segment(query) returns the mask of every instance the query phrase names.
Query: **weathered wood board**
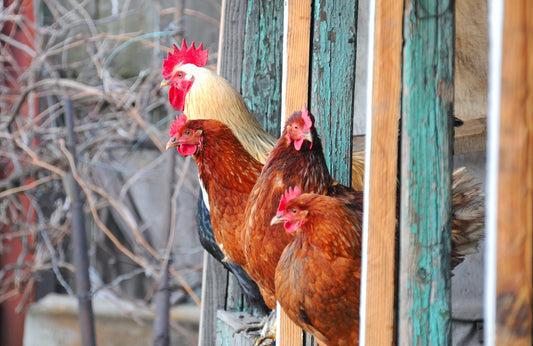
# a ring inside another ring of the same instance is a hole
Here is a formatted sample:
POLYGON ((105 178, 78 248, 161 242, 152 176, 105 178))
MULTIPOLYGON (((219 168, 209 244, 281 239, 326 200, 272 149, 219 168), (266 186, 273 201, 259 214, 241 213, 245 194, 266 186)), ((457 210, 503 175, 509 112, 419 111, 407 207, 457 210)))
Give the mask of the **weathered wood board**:
POLYGON ((352 150, 351 143, 353 123, 354 91, 357 33, 357 1, 314 1, 313 12, 313 26, 311 62, 310 109, 317 120, 318 131, 323 143, 327 163, 332 175, 341 183, 349 186, 351 182, 351 162, 352 150))
POLYGON ((501 78, 499 170, 498 175, 497 251, 496 318, 496 345, 532 345, 533 305, 533 92, 533 4, 528 0, 505 1, 504 7, 501 78))
POLYGON ((398 345, 426 344, 446 345, 451 343, 450 266, 451 236, 450 232, 451 186, 453 130, 452 124, 453 110, 454 2, 440 3, 412 1, 406 0, 404 9, 404 38, 402 78, 401 169, 400 246, 398 345))
POLYGON ((369 168, 365 174, 369 174, 368 223, 366 310, 366 323, 365 342, 369 345, 393 345, 395 340, 395 314, 396 236, 396 224, 398 143, 401 96, 402 28, 403 1, 391 2, 383 0, 376 1, 375 18, 372 109, 371 119, 372 125, 369 168))
MULTIPOLYGON (((285 23, 286 26, 284 30, 287 36, 285 39, 286 44, 283 54, 284 72, 282 89, 283 93, 282 97, 283 123, 293 112, 302 110, 303 104, 308 104, 309 77, 309 49, 311 13, 311 0, 306 0, 297 2, 287 2, 284 7, 285 23)), ((304 335, 302 329, 292 322, 282 309, 279 303, 277 303, 279 328, 277 330, 277 340, 280 346, 285 346, 302 345, 304 335)))

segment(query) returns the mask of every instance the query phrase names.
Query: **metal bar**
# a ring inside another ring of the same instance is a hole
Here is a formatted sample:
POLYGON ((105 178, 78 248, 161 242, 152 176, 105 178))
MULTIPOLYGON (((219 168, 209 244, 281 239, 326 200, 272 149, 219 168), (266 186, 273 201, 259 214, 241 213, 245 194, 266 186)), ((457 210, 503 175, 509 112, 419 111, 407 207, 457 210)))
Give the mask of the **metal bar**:
MULTIPOLYGON (((94 320, 92 306, 91 289, 89 275, 89 263, 85 221, 83 211, 83 204, 80 192, 80 188, 73 178, 72 183, 72 197, 73 203, 71 208, 72 216, 72 235, 74 250, 74 256, 76 292, 78 303, 78 317, 83 346, 96 346, 94 320)), ((66 122, 68 130, 67 134, 67 144, 76 165, 77 165, 76 146, 72 100, 66 98, 66 105, 65 109, 66 115, 66 122)))

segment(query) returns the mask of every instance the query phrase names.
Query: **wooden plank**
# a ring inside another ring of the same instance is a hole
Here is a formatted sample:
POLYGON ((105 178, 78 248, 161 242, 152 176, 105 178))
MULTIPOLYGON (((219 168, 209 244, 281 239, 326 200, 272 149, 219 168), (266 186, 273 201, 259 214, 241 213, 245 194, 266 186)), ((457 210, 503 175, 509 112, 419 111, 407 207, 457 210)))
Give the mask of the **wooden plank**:
POLYGON ((243 51, 246 21, 247 1, 231 0, 223 0, 221 14, 221 20, 218 52, 219 56, 217 67, 217 72, 233 84, 236 89, 240 91, 242 71, 243 51))
POLYGON ((351 185, 351 157, 352 153, 351 142, 353 123, 353 110, 356 51, 357 1, 337 1, 315 0, 313 10, 313 23, 311 81, 311 112, 316 116, 319 133, 322 139, 328 166, 334 177, 341 183, 347 185, 351 185))
MULTIPOLYGON (((235 333, 250 324, 256 324, 260 322, 260 319, 252 316, 246 313, 230 312, 222 310, 218 310, 217 313, 218 324, 216 329, 218 345, 245 346, 253 345, 256 339, 259 335, 259 332, 253 333, 249 333, 244 331, 237 333, 235 333)), ((205 345, 200 343, 199 345, 205 345)))
POLYGON ((377 0, 375 6, 375 20, 372 110, 372 126, 369 169, 368 226, 368 247, 365 342, 369 345, 393 345, 395 340, 395 274, 396 264, 395 243, 396 223, 398 144, 398 137, 401 97, 402 28, 403 10, 403 1, 392 2, 384 0, 377 0))
POLYGON ((454 150, 454 155, 477 152, 486 152, 486 137, 487 131, 486 118, 480 118, 478 119, 466 120, 463 125, 455 129, 454 150))
POLYGON ((218 262, 208 253, 204 251, 204 268, 202 277, 201 316, 199 330, 199 345, 216 345, 217 340, 216 335, 217 324, 216 311, 225 308, 225 303, 227 279, 228 274, 224 267, 218 262))
POLYGON ((450 241, 452 149, 454 22, 454 11, 453 2, 441 3, 405 0, 404 30, 401 150, 400 266, 399 287, 398 345, 426 344, 435 345, 447 345, 451 343, 450 263, 451 239, 450 241))
MULTIPOLYGON (((204 266, 202 282, 202 296, 201 319, 199 331, 199 345, 215 345, 217 341, 216 331, 217 327, 217 321, 216 314, 217 310, 227 308, 236 309, 241 296, 240 288, 234 276, 229 274, 227 270, 210 255, 205 251, 204 256, 204 266)), ((235 87, 239 89, 242 73, 242 63, 245 20, 244 14, 248 3, 236 0, 224 0, 222 6, 218 61, 217 72, 231 82, 235 87)))
POLYGON ((533 4, 527 0, 504 1, 501 79, 500 134, 497 230, 497 277, 496 292, 497 298, 496 345, 529 345, 533 343, 532 336, 533 272, 532 268, 533 224, 533 42, 533 4))
POLYGON ((281 90, 282 69, 283 37, 283 1, 249 0, 246 16, 246 33, 244 42, 242 93, 250 108, 254 113, 262 127, 277 139, 280 134, 281 90))
POLYGON ((283 96, 284 100, 284 116, 286 120, 293 112, 301 110, 304 103, 308 103, 309 67, 309 53, 310 45, 309 40, 311 28, 311 0, 295 1, 287 4, 286 14, 287 14, 286 50, 291 53, 285 54, 285 79, 292 85, 289 97, 286 90, 283 96))
MULTIPOLYGON (((284 24, 285 28, 285 48, 283 52, 283 59, 284 63, 283 70, 285 74, 283 77, 283 113, 282 115, 285 121, 294 111, 301 110, 304 103, 308 105, 309 67, 309 53, 311 10, 311 0, 303 0, 301 1, 295 1, 285 2, 284 15, 286 16, 284 24)), ((277 341, 280 346, 291 346, 302 345, 303 341, 303 331, 296 325, 291 320, 283 311, 278 303, 277 305, 279 326, 277 330, 277 341)))

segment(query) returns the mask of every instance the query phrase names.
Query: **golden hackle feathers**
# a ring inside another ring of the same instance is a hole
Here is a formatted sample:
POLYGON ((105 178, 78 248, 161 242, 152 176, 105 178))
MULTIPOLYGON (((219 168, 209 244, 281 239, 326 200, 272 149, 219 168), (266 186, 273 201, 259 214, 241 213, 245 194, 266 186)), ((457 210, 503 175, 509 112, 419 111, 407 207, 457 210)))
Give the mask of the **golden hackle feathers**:
POLYGON ((194 83, 186 97, 184 113, 191 119, 199 119, 206 118, 218 120, 224 123, 233 130, 235 135, 243 145, 247 151, 251 153, 258 161, 264 163, 276 140, 275 138, 263 130, 239 93, 228 81, 210 70, 192 65, 193 64, 183 65, 181 69, 186 73, 194 76, 194 83))

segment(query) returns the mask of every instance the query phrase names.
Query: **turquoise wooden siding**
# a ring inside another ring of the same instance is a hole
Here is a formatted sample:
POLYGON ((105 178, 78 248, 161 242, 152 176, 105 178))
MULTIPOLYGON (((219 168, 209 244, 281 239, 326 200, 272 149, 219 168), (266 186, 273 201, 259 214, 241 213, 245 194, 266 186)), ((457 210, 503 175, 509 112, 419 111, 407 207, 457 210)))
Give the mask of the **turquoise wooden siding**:
POLYGON ((401 204, 400 227, 400 261, 398 345, 446 345, 451 343, 450 276, 450 226, 452 153, 453 133, 452 121, 453 111, 454 14, 453 1, 442 3, 415 1, 407 4, 404 16, 404 36, 401 144, 401 204))
POLYGON ((329 169, 338 181, 349 186, 351 182, 351 173, 352 135, 354 104, 354 90, 356 51, 357 1, 315 0, 313 10, 311 78, 310 84, 311 88, 310 110, 316 117, 320 135, 323 141, 325 154, 329 169))
POLYGON ((277 139, 280 134, 282 69, 283 57, 283 1, 251 0, 248 4, 243 52, 242 71, 242 93, 251 109, 256 115, 263 128, 277 139))

